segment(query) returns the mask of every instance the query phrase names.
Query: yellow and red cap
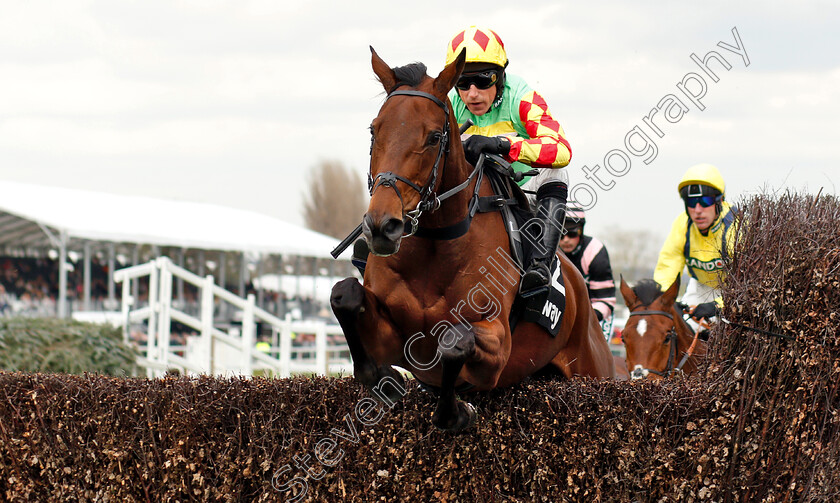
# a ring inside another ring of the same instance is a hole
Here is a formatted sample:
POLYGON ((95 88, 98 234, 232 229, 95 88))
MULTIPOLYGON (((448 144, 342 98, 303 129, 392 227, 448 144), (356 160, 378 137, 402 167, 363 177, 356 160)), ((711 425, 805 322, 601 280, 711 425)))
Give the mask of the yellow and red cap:
POLYGON ((471 26, 455 35, 447 46, 446 65, 451 64, 462 50, 466 48, 466 63, 490 63, 505 69, 508 61, 504 45, 500 37, 491 29, 471 26))

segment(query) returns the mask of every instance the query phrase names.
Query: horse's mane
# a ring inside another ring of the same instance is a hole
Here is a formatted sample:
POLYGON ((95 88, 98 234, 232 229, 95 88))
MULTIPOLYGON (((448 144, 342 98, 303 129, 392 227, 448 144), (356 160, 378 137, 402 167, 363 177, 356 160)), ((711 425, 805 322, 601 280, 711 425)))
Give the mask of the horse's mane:
POLYGON ((413 87, 417 87, 426 76, 427 68, 424 63, 416 62, 400 67, 396 67, 392 69, 394 72, 397 79, 394 89, 402 85, 407 85, 413 87))
POLYGON ((643 305, 649 305, 655 301, 663 293, 660 286, 655 280, 645 278, 639 281, 632 289, 643 305))

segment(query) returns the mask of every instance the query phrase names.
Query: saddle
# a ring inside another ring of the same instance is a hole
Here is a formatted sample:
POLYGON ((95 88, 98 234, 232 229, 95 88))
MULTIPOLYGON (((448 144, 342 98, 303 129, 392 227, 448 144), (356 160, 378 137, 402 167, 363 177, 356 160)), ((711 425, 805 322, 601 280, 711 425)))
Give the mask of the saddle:
MULTIPOLYGON (((523 176, 532 176, 536 170, 523 173, 515 173, 508 163, 496 155, 487 155, 484 160, 483 173, 489 179, 495 195, 478 198, 478 212, 500 211, 510 242, 511 258, 520 271, 524 272, 526 264, 530 263, 534 247, 530 242, 522 240, 520 230, 527 221, 536 217, 525 194, 516 182, 523 176)), ((509 322, 512 331, 520 320, 533 322, 541 326, 554 338, 559 332, 563 314, 565 310, 565 289, 559 261, 555 258, 551 265, 552 279, 548 293, 525 299, 518 296, 511 310, 509 322)))

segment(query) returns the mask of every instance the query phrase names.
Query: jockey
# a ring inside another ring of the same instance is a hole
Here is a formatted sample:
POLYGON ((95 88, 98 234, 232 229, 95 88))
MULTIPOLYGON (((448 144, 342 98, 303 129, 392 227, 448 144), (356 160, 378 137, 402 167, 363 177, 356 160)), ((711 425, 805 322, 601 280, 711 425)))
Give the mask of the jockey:
POLYGON ((689 168, 678 185, 679 193, 685 204, 685 213, 677 217, 661 250, 654 274, 654 280, 665 290, 672 284, 686 266, 691 277, 681 301, 693 307, 689 324, 697 331, 701 326, 693 320, 713 319, 722 305, 720 286, 724 278, 723 264, 733 248, 735 230, 732 225, 737 214, 737 208, 732 207, 725 200, 725 183, 718 169, 710 164, 699 164, 689 168))
POLYGON ((449 95, 457 121, 460 125, 471 119, 474 125, 465 131, 464 151, 468 161, 475 165, 481 153, 500 155, 510 162, 517 173, 540 167, 538 176, 525 176, 519 183, 526 192, 535 193, 537 197, 529 196, 536 215, 530 223, 537 224, 540 232, 527 236, 535 246, 533 258, 521 280, 520 293, 525 298, 547 291, 550 278, 550 266, 556 252, 563 226, 568 186, 568 174, 562 168, 570 163, 571 151, 561 126, 551 115, 544 99, 521 78, 506 73, 508 61, 503 42, 495 32, 489 29, 472 26, 456 34, 447 47, 446 64, 451 64, 462 51, 466 49, 466 65, 456 87, 449 95))
POLYGON ((611 336, 614 307, 616 303, 615 288, 609 256, 606 247, 596 238, 584 235, 585 215, 584 211, 573 202, 567 207, 566 218, 566 233, 561 237, 560 248, 582 274, 586 283, 591 303, 608 343, 611 336))

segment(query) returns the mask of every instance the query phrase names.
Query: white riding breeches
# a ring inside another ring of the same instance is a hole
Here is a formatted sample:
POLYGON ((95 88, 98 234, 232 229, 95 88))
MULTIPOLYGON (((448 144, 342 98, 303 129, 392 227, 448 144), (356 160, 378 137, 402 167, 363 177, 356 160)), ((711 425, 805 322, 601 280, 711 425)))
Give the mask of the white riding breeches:
POLYGON ((563 168, 552 169, 548 168, 535 168, 540 172, 526 181, 521 187, 527 196, 532 208, 536 207, 536 192, 544 183, 559 181, 565 183, 568 187, 569 179, 567 169, 563 168))
MULTIPOLYGON (((721 295, 719 291, 701 283, 694 278, 690 278, 683 296, 681 302, 692 307, 702 303, 711 302, 721 295)), ((687 323, 696 331, 700 328, 700 324, 690 318, 687 323)), ((710 319, 709 322, 717 321, 717 317, 710 319)))

